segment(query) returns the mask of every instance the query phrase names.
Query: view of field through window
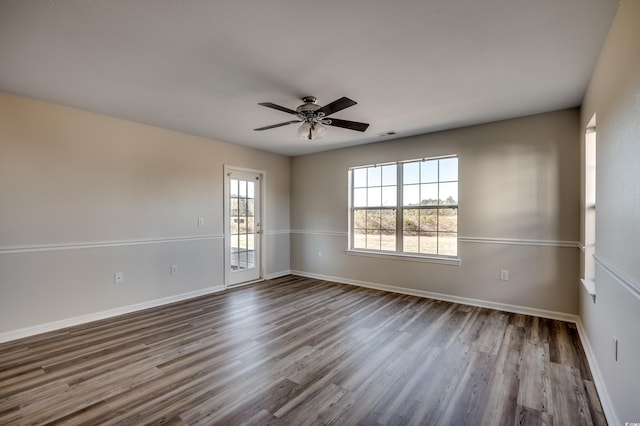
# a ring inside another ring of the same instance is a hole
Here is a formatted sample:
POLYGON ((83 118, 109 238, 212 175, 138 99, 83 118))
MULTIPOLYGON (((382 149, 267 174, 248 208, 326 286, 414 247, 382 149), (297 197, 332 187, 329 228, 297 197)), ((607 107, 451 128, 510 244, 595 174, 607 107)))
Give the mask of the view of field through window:
POLYGON ((230 214, 231 266, 232 270, 252 268, 255 266, 254 233, 255 226, 254 213, 255 204, 254 195, 254 182, 242 180, 230 179, 230 194, 231 210, 230 214))
POLYGON ((352 169, 352 200, 351 204, 352 224, 352 248, 357 249, 415 254, 457 256, 458 180, 458 157, 448 157, 357 168, 352 169))

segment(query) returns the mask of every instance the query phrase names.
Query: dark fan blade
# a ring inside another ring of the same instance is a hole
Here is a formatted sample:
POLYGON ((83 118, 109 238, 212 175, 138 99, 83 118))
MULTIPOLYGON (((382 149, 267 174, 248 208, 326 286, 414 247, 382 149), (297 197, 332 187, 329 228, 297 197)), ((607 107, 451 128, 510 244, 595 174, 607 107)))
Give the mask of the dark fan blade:
POLYGON ((278 110, 295 115, 298 113, 296 111, 268 102, 264 102, 266 103, 261 103, 257 104, 259 105, 271 108, 278 110))
POLYGON ((293 120, 295 121, 290 121, 272 125, 254 129, 254 131, 260 131, 275 128, 283 126, 294 123, 297 123, 301 121, 299 120, 293 120))
POLYGON ((357 104, 357 102, 345 97, 343 97, 335 101, 316 110, 316 114, 320 113, 324 113, 325 116, 327 116, 357 104))
POLYGON ((347 120, 343 120, 331 118, 330 121, 332 122, 329 125, 348 129, 363 132, 367 129, 369 125, 368 123, 356 122, 347 120))

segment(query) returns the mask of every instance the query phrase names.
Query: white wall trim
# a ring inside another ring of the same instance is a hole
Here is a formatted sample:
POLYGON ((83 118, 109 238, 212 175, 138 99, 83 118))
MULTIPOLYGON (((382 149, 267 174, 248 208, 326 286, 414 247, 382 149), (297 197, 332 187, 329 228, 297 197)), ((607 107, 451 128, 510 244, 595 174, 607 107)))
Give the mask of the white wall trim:
POLYGON ((278 235, 289 234, 292 232, 289 230, 266 230, 265 233, 267 235, 278 235))
POLYGON ((344 237, 347 238, 348 236, 348 232, 333 231, 315 230, 292 229, 291 232, 292 234, 315 235, 324 235, 344 237))
POLYGON ((640 284, 635 283, 607 261, 598 256, 594 255, 595 262, 599 266, 616 280, 634 296, 640 301, 640 284))
POLYGON ((55 330, 113 317, 124 314, 169 304, 176 302, 222 291, 225 289, 223 285, 216 286, 162 298, 120 307, 98 312, 87 314, 24 328, 8 332, 0 333, 0 343, 18 339, 55 330))
POLYGON ((75 243, 69 243, 42 245, 14 246, 0 247, 0 255, 6 254, 26 253, 48 251, 73 250, 94 248, 115 247, 137 245, 160 244, 182 242, 201 241, 223 239, 224 235, 212 235, 192 236, 185 236, 162 238, 141 239, 129 240, 103 241, 99 241, 75 243))
MULTIPOLYGON (((471 237, 459 236, 457 240, 461 243, 501 244, 506 245, 542 246, 554 247, 581 248, 580 242, 576 241, 550 240, 527 239, 507 238, 477 237, 471 237)), ((316 230, 292 229, 290 234, 315 235, 323 235, 343 237, 348 238, 348 232, 316 230)))
POLYGON ((291 275, 291 271, 289 270, 286 270, 282 271, 266 274, 265 279, 270 280, 282 277, 289 275, 291 275))
POLYGON ((227 285, 226 289, 224 290, 229 290, 238 288, 262 282, 266 281, 265 280, 265 278, 257 278, 259 279, 243 282, 239 282, 241 283, 227 285))
POLYGON ((604 413, 607 420, 608 424, 615 425, 622 424, 619 420, 613 408, 605 383, 602 373, 597 362, 597 359, 594 352, 580 318, 579 317, 576 323, 579 336, 587 358, 587 361, 589 365, 604 413))
POLYGON ((462 243, 472 243, 493 244, 514 245, 537 246, 581 248, 580 243, 576 241, 548 240, 526 239, 499 238, 481 237, 469 237, 459 236, 458 241, 462 243))
POLYGON ((364 287, 379 290, 422 297, 451 302, 521 314, 529 315, 575 323, 580 319, 577 315, 528 307, 484 300, 463 297, 407 288, 386 285, 382 284, 312 273, 292 269, 291 274, 311 278, 364 287))

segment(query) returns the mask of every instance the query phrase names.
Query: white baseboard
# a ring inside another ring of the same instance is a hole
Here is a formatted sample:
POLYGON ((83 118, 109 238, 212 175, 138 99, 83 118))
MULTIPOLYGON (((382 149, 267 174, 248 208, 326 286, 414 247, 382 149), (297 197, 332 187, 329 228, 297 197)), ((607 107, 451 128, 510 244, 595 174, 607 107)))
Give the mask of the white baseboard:
MULTIPOLYGON (((368 288, 410 295, 504 311, 566 321, 575 323, 585 352, 603 410, 609 424, 620 424, 611 403, 602 374, 600 370, 594 353, 580 319, 577 315, 482 300, 412 289, 318 274, 294 270, 286 270, 265 275, 265 279, 273 279, 292 274, 312 278, 368 288)), ((70 318, 7 332, 0 333, 0 343, 6 342, 30 336, 103 319, 172 303, 222 291, 226 288, 222 285, 140 303, 70 318)))
POLYGON ((522 306, 463 297, 407 288, 391 286, 387 285, 324 275, 320 274, 310 273, 302 271, 292 270, 291 274, 312 278, 357 286, 403 294, 404 294, 469 305, 509 312, 528 315, 576 323, 580 320, 577 315, 522 306))
POLYGON ((521 306, 468 298, 412 289, 390 286, 377 283, 373 283, 300 271, 292 270, 291 274, 295 275, 357 286, 403 294, 429 298, 451 302, 516 313, 570 322, 575 323, 580 337, 601 403, 606 418, 609 424, 620 424, 611 403, 602 374, 599 368, 593 351, 581 322, 580 317, 576 315, 521 306))
POLYGON ((226 287, 229 289, 233 289, 254 284, 268 280, 274 279, 288 275, 292 273, 288 270, 284 271, 280 271, 275 273, 266 274, 264 278, 260 278, 256 280, 238 283, 238 284, 230 284, 226 287))
MULTIPOLYGON (((0 333, 0 343, 6 342, 64 328, 104 319, 141 310, 164 305, 225 290, 223 285, 217 286, 195 291, 153 300, 136 304, 121 307, 74 317, 6 332, 0 333)), ((286 270, 267 274, 264 279, 273 279, 292 274, 290 270, 286 270)))
POLYGON ((580 319, 579 318, 576 324, 579 336, 586 355, 590 370, 592 374, 597 392, 608 424, 614 425, 623 424, 623 423, 619 421, 612 404, 600 369, 594 352, 590 343, 588 337, 580 319))
POLYGON ((281 271, 273 273, 267 274, 265 275, 265 279, 269 279, 267 280, 279 278, 287 275, 291 275, 291 270, 284 270, 286 271, 281 271))
POLYGON ((224 290, 224 286, 220 285, 203 289, 153 300, 97 312, 37 325, 7 332, 0 333, 0 343, 18 339, 81 324, 104 319, 137 311, 164 305, 213 293, 219 292, 224 290))

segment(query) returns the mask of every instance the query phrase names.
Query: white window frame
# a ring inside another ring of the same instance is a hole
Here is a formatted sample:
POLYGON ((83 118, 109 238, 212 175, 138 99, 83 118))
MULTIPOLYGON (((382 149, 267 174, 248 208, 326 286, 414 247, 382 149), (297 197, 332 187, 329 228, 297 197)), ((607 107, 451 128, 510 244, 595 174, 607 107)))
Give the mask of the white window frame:
POLYGON ((583 215, 583 240, 581 246, 583 262, 583 266, 581 282, 595 303, 596 294, 595 271, 596 227, 596 149, 597 142, 596 121, 596 115, 594 114, 587 125, 585 132, 583 175, 584 182, 583 192, 584 196, 583 215))
MULTIPOLYGON (((402 252, 403 244, 403 236, 404 210, 409 206, 403 206, 404 191, 403 178, 403 166, 408 163, 421 163, 427 161, 441 160, 451 158, 460 159, 457 155, 442 156, 373 164, 356 166, 349 168, 348 175, 348 188, 349 204, 348 220, 349 228, 347 253, 352 255, 401 259, 399 260, 426 262, 460 265, 459 250, 459 231, 456 225, 456 255, 429 253, 402 252), (396 165, 397 176, 396 183, 396 202, 394 206, 367 207, 355 206, 354 197, 354 185, 353 176, 354 170, 373 167, 383 167, 388 165, 396 165), (361 248, 355 248, 354 216, 355 210, 369 209, 378 210, 391 209, 396 211, 396 219, 395 230, 396 246, 395 250, 381 250, 361 248)), ((411 205, 411 209, 425 210, 430 209, 455 209, 459 213, 459 195, 458 203, 449 205, 411 205)), ((455 182, 459 189, 459 169, 456 181, 440 181, 439 175, 437 184, 455 182)), ((443 232, 438 229, 438 233, 443 232)))

